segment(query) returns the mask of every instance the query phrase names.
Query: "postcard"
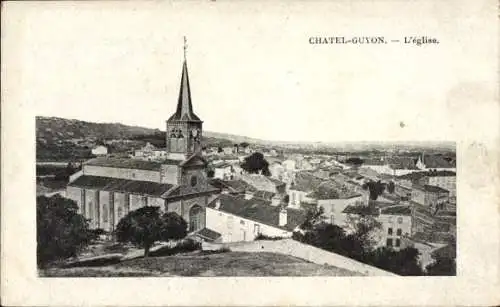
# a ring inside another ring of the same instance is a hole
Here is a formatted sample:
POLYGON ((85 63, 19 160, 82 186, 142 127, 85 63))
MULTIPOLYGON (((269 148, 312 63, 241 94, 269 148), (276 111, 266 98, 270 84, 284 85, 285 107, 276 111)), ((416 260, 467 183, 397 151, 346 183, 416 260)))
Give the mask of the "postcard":
POLYGON ((2 302, 7 305, 34 306, 93 305, 97 306, 318 305, 487 305, 499 303, 499 182, 498 21, 496 1, 304 1, 240 2, 218 1, 113 2, 115 1, 4 2, 2 15, 2 302))

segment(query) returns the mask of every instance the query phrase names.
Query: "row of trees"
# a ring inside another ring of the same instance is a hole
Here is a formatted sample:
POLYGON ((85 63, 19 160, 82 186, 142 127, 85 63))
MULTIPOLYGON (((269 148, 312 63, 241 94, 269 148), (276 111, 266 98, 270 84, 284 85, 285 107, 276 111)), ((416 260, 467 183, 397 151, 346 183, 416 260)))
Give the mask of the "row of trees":
MULTIPOLYGON (((42 267, 52 262, 67 258, 74 257, 98 237, 99 231, 90 230, 88 220, 83 216, 79 214, 77 204, 71 200, 57 195, 49 198, 44 196, 37 197, 37 264, 42 267)), ((151 246, 157 241, 165 241, 183 239, 187 234, 187 222, 174 212, 161 213, 160 207, 142 207, 129 213, 119 221, 114 234, 118 242, 129 243, 144 249, 144 256, 148 257, 151 246)))
POLYGON ((377 243, 372 233, 376 231, 382 226, 371 215, 362 215, 356 218, 352 218, 347 222, 353 231, 348 233, 342 228, 336 225, 323 222, 323 211, 321 207, 320 209, 308 211, 305 222, 301 226, 303 232, 294 232, 293 237, 294 239, 356 260, 400 275, 455 275, 455 259, 445 257, 435 258, 435 262, 427 266, 425 272, 421 267, 419 260, 419 251, 412 247, 407 247, 398 251, 385 247, 376 247, 377 243))

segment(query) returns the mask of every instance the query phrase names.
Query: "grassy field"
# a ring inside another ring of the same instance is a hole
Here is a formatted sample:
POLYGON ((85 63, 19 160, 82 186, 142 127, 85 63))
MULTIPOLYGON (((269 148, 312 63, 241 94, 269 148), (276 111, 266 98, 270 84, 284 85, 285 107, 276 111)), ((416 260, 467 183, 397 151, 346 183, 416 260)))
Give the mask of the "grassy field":
POLYGON ((118 264, 100 267, 84 268, 54 268, 39 271, 40 276, 47 277, 118 277, 122 276, 139 277, 150 276, 154 277, 169 276, 354 276, 359 274, 331 266, 314 264, 301 259, 285 255, 264 252, 260 253, 232 252, 213 254, 205 254, 199 252, 171 256, 142 258, 125 261, 118 264))

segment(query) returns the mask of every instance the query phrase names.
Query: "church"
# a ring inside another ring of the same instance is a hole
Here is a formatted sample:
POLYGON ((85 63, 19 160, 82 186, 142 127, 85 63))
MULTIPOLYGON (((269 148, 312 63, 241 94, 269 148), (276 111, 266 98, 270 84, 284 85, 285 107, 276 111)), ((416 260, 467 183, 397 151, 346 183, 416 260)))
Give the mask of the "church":
POLYGON ((161 161, 147 161, 123 158, 98 157, 83 163, 82 170, 72 176, 66 190, 66 196, 77 203, 80 214, 84 215, 90 222, 90 227, 95 229, 99 228, 109 232, 113 231, 121 218, 131 211, 144 206, 158 206, 164 212, 175 212, 181 216, 188 222, 189 232, 194 232, 204 229, 206 225, 206 206, 217 197, 219 190, 208 184, 206 171, 207 163, 201 154, 202 121, 193 111, 187 65, 184 57, 179 94, 175 112, 166 122, 166 158, 161 161))

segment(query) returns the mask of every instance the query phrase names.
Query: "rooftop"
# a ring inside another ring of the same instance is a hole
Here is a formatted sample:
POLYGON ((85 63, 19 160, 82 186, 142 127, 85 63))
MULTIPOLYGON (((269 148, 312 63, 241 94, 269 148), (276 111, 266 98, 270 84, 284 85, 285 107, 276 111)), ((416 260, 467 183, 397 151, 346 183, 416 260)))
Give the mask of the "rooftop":
MULTIPOLYGON (((258 198, 254 198, 246 200, 243 195, 236 195, 236 196, 225 194, 221 194, 218 199, 220 199, 220 205, 219 210, 229 213, 233 215, 265 224, 271 226, 289 231, 292 231, 304 221, 306 213, 305 211, 287 208, 287 224, 283 227, 279 226, 279 212, 281 208, 278 206, 272 206, 270 201, 258 198)), ((207 206, 210 208, 215 208, 216 199, 207 206)))
POLYGON ((107 177, 91 176, 83 175, 78 178, 67 186, 78 187, 88 189, 93 189, 106 191, 123 192, 134 194, 148 195, 149 196, 160 197, 165 193, 171 189, 174 185, 143 181, 131 180, 107 177))
POLYGON ((427 192, 436 193, 449 193, 449 191, 443 188, 437 186, 429 185, 422 185, 414 184, 412 187, 416 189, 423 190, 427 192))
POLYGON ((160 162, 146 161, 138 159, 122 158, 118 158, 98 157, 85 162, 84 165, 96 166, 118 168, 137 169, 148 170, 155 170, 159 171, 162 164, 178 165, 181 161, 177 160, 173 160, 167 159, 160 162))
POLYGON ((328 180, 323 182, 317 186, 313 192, 307 195, 308 197, 313 198, 320 200, 333 199, 347 199, 360 196, 362 195, 358 193, 349 188, 345 185, 338 182, 332 180, 328 180))
POLYGON ((394 215, 411 215, 411 209, 409 206, 399 205, 397 206, 393 206, 384 208, 381 210, 381 214, 394 215))
POLYGON ((373 206, 364 206, 360 205, 356 206, 349 205, 341 212, 344 213, 349 214, 368 215, 374 215, 378 216, 379 214, 379 210, 377 207, 373 206))

